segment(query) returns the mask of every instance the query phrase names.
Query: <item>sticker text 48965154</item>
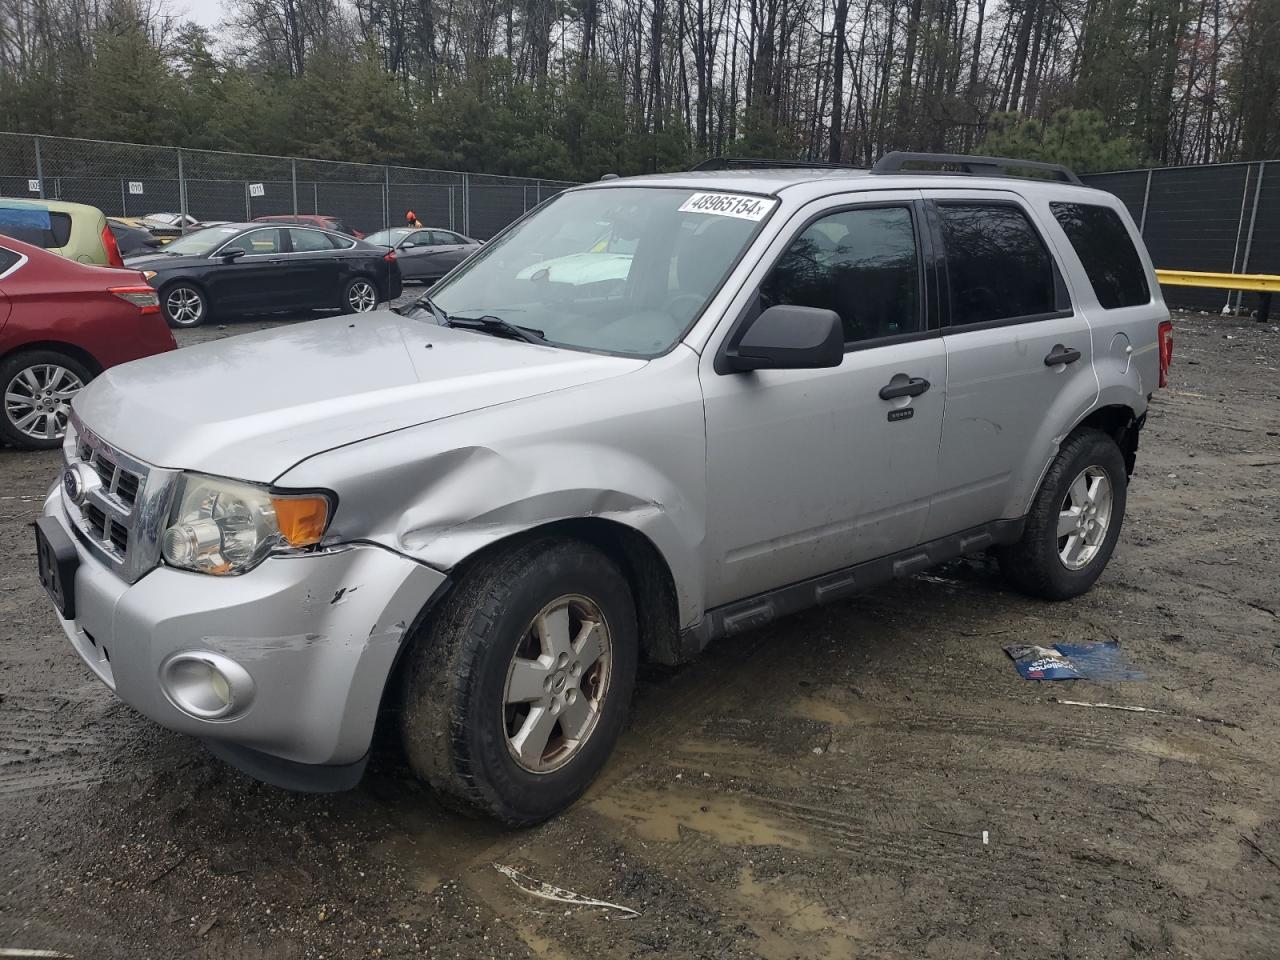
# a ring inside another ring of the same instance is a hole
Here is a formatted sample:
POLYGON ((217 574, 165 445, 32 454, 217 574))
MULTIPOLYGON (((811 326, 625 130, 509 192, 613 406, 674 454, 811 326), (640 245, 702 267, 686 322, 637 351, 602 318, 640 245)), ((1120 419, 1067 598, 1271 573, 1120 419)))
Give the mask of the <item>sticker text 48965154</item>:
POLYGON ((710 193, 696 193, 691 196, 680 206, 679 211, 731 217, 754 221, 759 221, 770 212, 776 203, 775 199, 725 193, 714 192, 710 193))

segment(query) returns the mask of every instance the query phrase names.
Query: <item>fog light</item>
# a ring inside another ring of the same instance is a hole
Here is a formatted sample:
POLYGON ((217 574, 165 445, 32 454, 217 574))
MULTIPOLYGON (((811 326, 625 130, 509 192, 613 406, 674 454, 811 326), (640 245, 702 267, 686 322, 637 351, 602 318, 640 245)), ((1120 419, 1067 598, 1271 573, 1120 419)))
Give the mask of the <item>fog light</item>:
POLYGON ((167 699, 181 711, 199 719, 210 720, 228 719, 244 711, 252 700, 254 689, 252 678, 244 668, 234 661, 219 654, 203 651, 192 651, 173 655, 161 666, 160 677, 162 689, 167 699))

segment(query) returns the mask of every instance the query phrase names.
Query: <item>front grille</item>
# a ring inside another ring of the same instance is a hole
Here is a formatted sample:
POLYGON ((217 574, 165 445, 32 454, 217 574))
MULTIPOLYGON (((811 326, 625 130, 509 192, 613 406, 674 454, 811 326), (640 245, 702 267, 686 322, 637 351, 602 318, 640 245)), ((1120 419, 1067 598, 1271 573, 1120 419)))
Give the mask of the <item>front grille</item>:
POLYGON ((133 582, 156 565, 159 559, 159 541, 172 487, 179 472, 151 467, 121 451, 86 429, 73 411, 71 425, 77 435, 73 449, 68 452, 68 468, 83 470, 87 466, 93 481, 79 498, 79 504, 64 496, 64 505, 75 530, 87 547, 128 582, 133 582))

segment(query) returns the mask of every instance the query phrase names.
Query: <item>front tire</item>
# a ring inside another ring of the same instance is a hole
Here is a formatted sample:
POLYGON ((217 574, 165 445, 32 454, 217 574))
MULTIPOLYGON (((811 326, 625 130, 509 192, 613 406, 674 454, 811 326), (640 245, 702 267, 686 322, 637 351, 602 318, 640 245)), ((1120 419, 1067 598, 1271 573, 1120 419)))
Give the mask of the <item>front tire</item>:
POLYGON ((365 277, 355 277, 345 285, 341 308, 352 313, 370 312, 378 307, 379 295, 377 287, 374 282, 365 277))
POLYGON ((171 328, 180 329, 194 328, 202 325, 207 321, 210 311, 209 301, 203 289, 188 281, 178 281, 164 287, 159 298, 164 317, 171 328))
POLYGON ((51 350, 32 350, 11 355, 0 364, 0 439, 19 449, 54 449, 60 446, 65 433, 72 399, 92 377, 91 371, 80 361, 66 354, 51 350))
POLYGON ((629 709, 638 655, 638 635, 633 598, 627 582, 616 566, 594 547, 565 538, 534 541, 482 562, 467 574, 425 627, 410 652, 404 675, 402 732, 410 767, 443 796, 513 826, 533 825, 564 810, 578 798, 603 767, 620 734, 629 709))
POLYGON ((1113 438, 1097 429, 1085 428, 1070 434, 1049 469, 1034 500, 1020 541, 996 552, 1003 573, 1020 591, 1048 600, 1070 599, 1089 590, 1107 565, 1119 536, 1127 501, 1127 473, 1124 457, 1113 438))

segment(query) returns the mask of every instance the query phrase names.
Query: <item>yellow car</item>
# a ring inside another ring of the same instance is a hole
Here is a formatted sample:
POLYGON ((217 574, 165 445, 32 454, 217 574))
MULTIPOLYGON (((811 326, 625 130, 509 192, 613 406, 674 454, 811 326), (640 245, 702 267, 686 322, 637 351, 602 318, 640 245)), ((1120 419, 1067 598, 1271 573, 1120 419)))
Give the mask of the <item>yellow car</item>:
POLYGON ((81 263, 115 266, 124 266, 113 234, 102 211, 90 205, 54 200, 32 200, 0 197, 0 233, 32 244, 81 263))

